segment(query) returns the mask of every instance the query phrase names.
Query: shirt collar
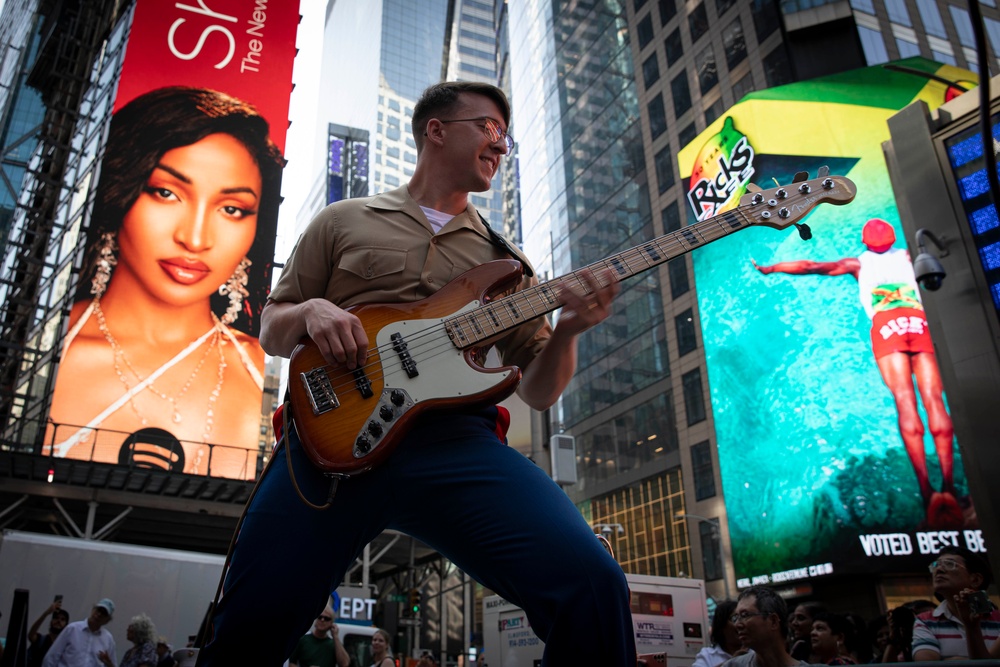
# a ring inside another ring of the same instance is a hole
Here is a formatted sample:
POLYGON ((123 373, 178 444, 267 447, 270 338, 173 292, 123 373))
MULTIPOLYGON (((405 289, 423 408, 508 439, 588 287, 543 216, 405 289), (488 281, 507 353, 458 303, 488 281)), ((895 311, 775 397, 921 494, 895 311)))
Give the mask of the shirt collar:
MULTIPOLYGON (((368 207, 381 210, 400 211, 427 228, 432 231, 423 212, 413 198, 409 195, 408 187, 405 185, 395 189, 375 196, 367 205, 368 207)), ((489 241, 490 237, 485 229, 477 211, 470 201, 465 212, 457 215, 457 220, 448 221, 449 232, 459 229, 469 229, 489 241)))

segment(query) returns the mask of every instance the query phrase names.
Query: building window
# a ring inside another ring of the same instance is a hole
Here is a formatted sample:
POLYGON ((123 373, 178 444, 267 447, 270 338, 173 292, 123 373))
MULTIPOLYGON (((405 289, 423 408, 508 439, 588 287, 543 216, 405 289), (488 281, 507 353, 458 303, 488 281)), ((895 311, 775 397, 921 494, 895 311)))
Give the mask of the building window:
POLYGON ((920 55, 920 50, 917 44, 898 38, 896 40, 897 47, 901 59, 918 56, 920 55))
POLYGON ((677 62, 683 56, 683 48, 681 38, 680 29, 676 28, 664 41, 668 67, 677 62))
POLYGON ((947 38, 947 36, 936 0, 917 0, 918 11, 926 33, 938 37, 947 38))
POLYGON ((705 581, 711 581, 723 578, 721 553, 719 542, 719 528, 717 519, 707 521, 699 521, 700 540, 702 549, 705 581))
POLYGON ((657 55, 655 52, 643 62, 642 68, 644 80, 644 84, 647 89, 660 78, 657 55))
MULTIPOLYGON (((862 47, 866 58, 867 64, 871 66, 883 63, 889 60, 887 51, 880 31, 874 30, 860 25, 856 27, 862 43, 862 47)), ((768 79, 770 83, 770 75, 768 79)))
POLYGON ((690 122, 686 127, 682 129, 678 136, 679 144, 682 148, 694 140, 697 135, 697 131, 694 122, 690 122))
POLYGON ((735 0, 716 0, 717 16, 720 17, 730 8, 735 5, 735 0))
POLYGON ((697 55, 695 64, 699 82, 700 90, 703 96, 718 83, 718 74, 714 51, 710 44, 697 55))
POLYGON ((691 446, 691 459, 695 488, 695 499, 699 501, 714 497, 716 493, 714 469, 709 441, 704 441, 691 446))
POLYGON ((775 0, 752 0, 751 7, 751 12, 753 17, 757 38, 758 44, 762 43, 767 37, 779 27, 780 18, 775 0))
POLYGON ((646 4, 647 0, 634 0, 634 10, 637 12, 646 4))
POLYGON ((681 357, 697 349, 697 339, 693 317, 693 310, 689 308, 679 315, 675 317, 675 327, 677 339, 678 353, 681 357))
POLYGON ((696 43, 701 36, 708 30, 708 24, 707 11, 704 2, 700 2, 688 16, 690 36, 692 44, 696 43))
POLYGON ((698 423, 706 419, 706 414, 702 384, 700 367, 682 375, 682 383, 687 422, 688 426, 698 423))
POLYGON ((744 60, 747 54, 745 41, 742 29, 741 21, 738 17, 722 31, 723 42, 727 65, 731 69, 744 60))
POLYGON ((722 99, 720 96, 711 106, 706 109, 705 114, 706 125, 710 125, 724 113, 724 104, 722 99))
POLYGON ((651 138, 655 139, 665 132, 667 127, 665 112, 662 96, 658 94, 647 106, 647 110, 649 115, 650 131, 651 138))
POLYGON ((732 88, 733 98, 734 102, 738 102, 747 94, 754 90, 753 82, 751 73, 748 73, 739 80, 733 84, 732 88))
POLYGON ((990 18, 984 17, 984 26, 989 40, 995 53, 1000 53, 1000 22, 990 18))
POLYGON ((678 118, 690 108, 692 104, 689 85, 686 71, 682 71, 671 81, 671 89, 675 114, 678 118))
POLYGON ((671 288, 671 296, 675 299, 689 291, 690 285, 686 265, 686 258, 682 256, 673 259, 668 262, 668 272, 671 288))
POLYGON ((662 210, 661 215, 661 221, 664 229, 664 233, 667 234, 681 230, 681 219, 680 217, 678 204, 675 200, 662 210))
POLYGON ((967 10, 953 5, 948 5, 949 10, 957 33, 961 44, 970 47, 975 47, 975 42, 973 29, 969 14, 967 10))
POLYGON ((904 0, 885 0, 885 5, 890 21, 894 23, 904 25, 908 27, 912 27, 912 22, 904 0))
POLYGON ((873 15, 875 14, 873 0, 850 0, 850 4, 852 9, 873 15))
MULTIPOLYGON (((784 49, 783 45, 780 45, 764 58, 763 63, 767 83, 769 88, 782 85, 792 82, 792 78, 789 64, 784 49)), ((859 32, 861 28, 859 25, 859 32)))
POLYGON ((677 13, 676 2, 675 0, 659 0, 658 5, 661 27, 665 26, 677 13))
POLYGON ((657 181, 660 195, 665 192, 674 184, 674 175, 672 161, 673 155, 668 145, 658 152, 654 158, 657 181))
POLYGON ((637 33, 640 50, 646 47, 652 40, 654 36, 651 14, 647 14, 637 25, 637 33))

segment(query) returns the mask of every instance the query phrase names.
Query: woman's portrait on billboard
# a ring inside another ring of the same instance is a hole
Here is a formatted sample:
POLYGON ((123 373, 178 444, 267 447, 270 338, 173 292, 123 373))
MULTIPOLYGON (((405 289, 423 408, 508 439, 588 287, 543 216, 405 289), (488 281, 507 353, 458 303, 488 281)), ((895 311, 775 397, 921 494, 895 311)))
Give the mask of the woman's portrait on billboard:
POLYGON ((88 238, 88 254, 79 283, 55 385, 46 442, 56 456, 155 466, 192 473, 247 478, 255 476, 260 433, 264 354, 256 338, 257 320, 267 293, 283 158, 269 136, 269 125, 253 106, 223 93, 200 88, 168 87, 142 94, 117 111, 111 121, 88 238))

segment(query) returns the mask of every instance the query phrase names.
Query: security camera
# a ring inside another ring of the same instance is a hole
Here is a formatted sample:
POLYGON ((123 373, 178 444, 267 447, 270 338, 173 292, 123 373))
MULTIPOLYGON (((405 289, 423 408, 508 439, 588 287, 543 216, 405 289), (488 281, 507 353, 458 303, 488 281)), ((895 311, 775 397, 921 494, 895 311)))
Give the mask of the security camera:
POLYGON ((946 273, 939 260, 931 254, 925 252, 919 254, 914 262, 913 266, 916 279, 926 290, 933 291, 940 289, 946 273))
POLYGON ((922 287, 929 291, 937 291, 941 286, 946 274, 944 268, 938 258, 928 252, 924 243, 924 237, 929 238, 941 251, 941 256, 947 256, 948 251, 943 243, 927 229, 919 229, 916 233, 916 239, 918 254, 913 263, 915 278, 922 287))

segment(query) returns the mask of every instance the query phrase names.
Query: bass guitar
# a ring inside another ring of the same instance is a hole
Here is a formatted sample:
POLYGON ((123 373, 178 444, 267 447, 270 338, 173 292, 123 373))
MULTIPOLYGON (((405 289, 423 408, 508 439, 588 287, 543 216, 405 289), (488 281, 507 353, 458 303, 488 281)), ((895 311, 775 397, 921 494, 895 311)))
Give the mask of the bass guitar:
POLYGON ((763 190, 752 185, 734 209, 655 239, 558 278, 496 299, 497 295, 514 288, 521 280, 522 266, 514 260, 496 260, 467 271, 427 299, 408 303, 358 305, 347 310, 360 319, 370 342, 366 364, 353 371, 328 364, 312 341, 304 338, 291 355, 289 385, 295 427, 311 461, 326 472, 347 477, 370 469, 388 457, 413 421, 425 411, 493 404, 514 393, 522 373, 516 366, 485 368, 479 361, 487 348, 515 327, 562 307, 562 290, 591 291, 581 275, 590 271, 603 283, 608 268, 614 281, 621 281, 734 232, 756 225, 782 229, 795 225, 804 239, 809 237, 808 227, 797 222, 821 202, 842 205, 853 200, 857 187, 846 177, 825 175, 823 169, 819 178, 807 181, 805 172, 796 175, 792 185, 763 190))

